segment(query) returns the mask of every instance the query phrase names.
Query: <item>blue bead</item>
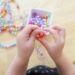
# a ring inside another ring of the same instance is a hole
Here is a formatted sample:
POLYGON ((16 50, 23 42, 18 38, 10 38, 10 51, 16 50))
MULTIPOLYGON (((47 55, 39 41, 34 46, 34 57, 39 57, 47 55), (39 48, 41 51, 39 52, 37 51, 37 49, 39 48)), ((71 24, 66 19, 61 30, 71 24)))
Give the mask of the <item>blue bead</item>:
POLYGON ((33 17, 36 17, 37 15, 37 13, 35 11, 33 14, 33 17))
POLYGON ((45 23, 42 19, 40 22, 41 25, 45 25, 45 23))
POLYGON ((4 23, 5 19, 4 18, 0 18, 0 25, 4 26, 4 23))

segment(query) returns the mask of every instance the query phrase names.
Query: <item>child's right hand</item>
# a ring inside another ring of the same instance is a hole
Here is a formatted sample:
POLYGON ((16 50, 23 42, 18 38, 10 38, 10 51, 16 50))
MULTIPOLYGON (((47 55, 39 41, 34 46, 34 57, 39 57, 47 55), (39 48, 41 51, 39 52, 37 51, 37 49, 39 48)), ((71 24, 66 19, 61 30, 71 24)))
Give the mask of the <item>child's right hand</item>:
POLYGON ((48 42, 45 38, 42 38, 38 39, 43 45, 47 50, 49 54, 52 58, 54 60, 58 60, 60 56, 61 57, 63 53, 62 51, 64 46, 65 40, 65 29, 61 26, 53 26, 53 27, 49 29, 44 29, 48 31, 49 31, 52 36, 54 40, 52 42, 48 42))

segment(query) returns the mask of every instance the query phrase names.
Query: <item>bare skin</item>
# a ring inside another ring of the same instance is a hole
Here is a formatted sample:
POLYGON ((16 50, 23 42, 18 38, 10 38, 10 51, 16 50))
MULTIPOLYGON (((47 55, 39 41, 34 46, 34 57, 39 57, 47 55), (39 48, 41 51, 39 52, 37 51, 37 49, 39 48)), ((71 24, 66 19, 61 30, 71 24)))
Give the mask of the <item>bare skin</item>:
MULTIPOLYGON (((6 75, 25 75, 27 68, 30 57, 34 49, 35 39, 36 41, 36 36, 41 32, 43 32, 41 29, 36 26, 32 25, 34 26, 30 26, 25 28, 24 29, 22 33, 18 35, 17 39, 17 43, 18 51, 16 55, 16 56, 12 62, 12 63, 6 73, 6 75)), ((52 28, 46 29, 44 30, 47 30, 53 37, 54 40, 51 44, 51 42, 49 43, 45 38, 41 38, 37 40, 40 41, 40 42, 46 49, 51 58, 53 59, 59 70, 60 74, 61 75, 75 75, 75 68, 71 61, 64 56, 63 51, 65 40, 65 29, 63 27, 59 26, 53 26, 52 28)))

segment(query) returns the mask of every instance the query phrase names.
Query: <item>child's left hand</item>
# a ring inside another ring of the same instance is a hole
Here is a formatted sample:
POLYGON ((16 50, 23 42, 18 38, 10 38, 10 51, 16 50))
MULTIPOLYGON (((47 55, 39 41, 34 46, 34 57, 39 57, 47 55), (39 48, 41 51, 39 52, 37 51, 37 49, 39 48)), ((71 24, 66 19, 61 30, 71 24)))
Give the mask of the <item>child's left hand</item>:
POLYGON ((35 39, 37 36, 42 30, 38 27, 36 25, 32 25, 32 26, 25 27, 21 34, 18 35, 17 40, 17 44, 18 50, 17 55, 10 66, 10 67, 7 72, 6 75, 25 75, 23 74, 27 75, 25 74, 26 72, 29 60, 30 57, 34 49, 35 39))
POLYGON ((34 26, 29 26, 24 29, 22 33, 18 35, 17 40, 18 51, 18 55, 21 59, 25 60, 23 59, 29 59, 29 58, 31 55, 34 49, 35 40, 36 36, 40 31, 41 33, 41 29, 36 26, 32 25, 34 26))

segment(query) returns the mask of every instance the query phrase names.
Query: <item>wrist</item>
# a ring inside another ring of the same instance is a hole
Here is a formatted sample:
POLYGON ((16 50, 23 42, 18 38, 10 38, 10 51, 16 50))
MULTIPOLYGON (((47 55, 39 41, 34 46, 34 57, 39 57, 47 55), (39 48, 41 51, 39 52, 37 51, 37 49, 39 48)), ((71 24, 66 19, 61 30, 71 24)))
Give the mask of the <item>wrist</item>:
POLYGON ((13 61, 12 64, 11 64, 9 69, 8 70, 6 75, 23 75, 23 73, 25 73, 27 69, 28 63, 27 59, 26 61, 21 60, 23 59, 18 58, 18 56, 16 56, 13 61))
POLYGON ((26 65, 28 63, 29 59, 30 58, 22 58, 18 56, 17 57, 16 55, 15 60, 17 63, 18 64, 22 65, 26 65))
POLYGON ((71 75, 75 73, 75 68, 72 62, 68 59, 67 58, 66 56, 62 54, 59 58, 54 60, 55 63, 61 72, 62 73, 64 73, 64 75, 71 75))
POLYGON ((57 63, 64 60, 64 54, 62 52, 62 54, 54 58, 53 59, 55 63, 57 63))
POLYGON ((22 62, 25 62, 29 60, 31 55, 27 52, 26 51, 24 52, 19 51, 16 56, 16 60, 17 59, 22 62))

